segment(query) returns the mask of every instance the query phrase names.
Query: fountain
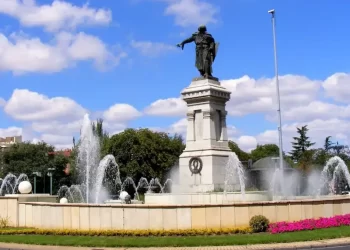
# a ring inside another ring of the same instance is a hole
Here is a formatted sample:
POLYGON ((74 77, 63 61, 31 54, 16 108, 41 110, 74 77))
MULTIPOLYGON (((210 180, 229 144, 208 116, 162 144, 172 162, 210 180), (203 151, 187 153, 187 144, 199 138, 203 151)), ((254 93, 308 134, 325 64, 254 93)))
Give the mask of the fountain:
POLYGON ((27 175, 22 173, 17 177, 13 174, 12 173, 8 173, 3 179, 0 179, 1 184, 0 189, 0 196, 10 197, 12 198, 16 198, 21 202, 35 201, 50 202, 56 202, 56 196, 52 196, 49 194, 32 194, 32 186, 27 175))
POLYGON ((8 173, 3 179, 0 179, 1 183, 0 190, 0 195, 3 196, 7 194, 15 194, 17 193, 19 184, 23 181, 27 181, 29 180, 27 175, 25 174, 21 174, 17 177, 13 174, 12 173, 8 173))
MULTIPOLYGON (((89 116, 85 114, 78 151, 77 169, 80 184, 69 187, 65 186, 59 190, 60 204, 32 203, 18 203, 0 199, 0 207, 7 209, 6 214, 13 218, 11 222, 16 226, 42 228, 64 228, 85 230, 98 229, 115 229, 119 230, 150 229, 167 230, 209 228, 227 228, 247 226, 253 215, 264 215, 272 222, 298 220, 331 216, 350 213, 349 200, 349 196, 324 196, 313 199, 305 197, 295 202, 287 197, 294 192, 282 193, 284 200, 273 202, 270 192, 258 192, 245 190, 245 174, 238 158, 229 148, 226 121, 226 105, 231 93, 223 87, 216 77, 199 77, 192 80, 190 85, 181 92, 183 99, 187 104, 187 126, 186 147, 179 159, 179 181, 172 183, 171 178, 162 185, 158 179, 148 180, 142 177, 137 183, 129 176, 122 182, 117 163, 112 155, 107 155, 100 161, 100 150, 99 139, 94 133, 89 116), (120 199, 111 200, 104 185, 106 181, 120 187, 120 199), (145 192, 145 204, 132 204, 141 201, 131 200, 133 194, 127 194, 127 187, 133 187, 135 199, 140 199, 141 190, 145 192), (171 193, 164 192, 171 183, 171 193), (90 203, 108 203, 101 206, 90 203)), ((349 173, 343 161, 339 158, 333 158, 328 161, 322 174, 323 178, 321 184, 327 183, 332 188, 330 193, 336 193, 336 183, 345 178, 349 184, 349 173)), ((279 183, 290 188, 287 184, 296 178, 284 175, 284 183, 279 183)), ((280 181, 278 169, 273 176, 273 186, 280 181)), ((276 191, 272 186, 272 192, 276 191)))
POLYGON ((322 187, 327 186, 330 194, 338 194, 337 189, 339 188, 341 180, 345 180, 348 187, 350 186, 350 174, 348 168, 343 160, 338 156, 334 156, 327 161, 321 173, 320 184, 317 194, 319 196, 321 195, 322 187))
POLYGON ((163 193, 166 186, 172 183, 171 179, 167 179, 163 186, 160 182, 159 179, 155 178, 149 181, 145 178, 141 178, 137 185, 131 177, 127 177, 123 182, 121 180, 119 167, 113 155, 106 155, 101 161, 99 152, 100 148, 99 139, 94 133, 91 121, 88 114, 85 114, 81 130, 81 139, 78 148, 77 170, 79 179, 81 184, 69 186, 62 186, 58 192, 58 197, 67 199, 68 203, 93 203, 97 204, 102 203, 123 203, 123 200, 119 199, 115 200, 108 199, 109 195, 103 186, 103 182, 107 180, 111 182, 116 186, 120 186, 120 192, 125 192, 125 188, 130 185, 134 188, 136 200, 131 200, 131 204, 142 203, 139 199, 139 190, 144 188, 148 192, 152 192, 152 188, 157 187, 159 188, 161 193, 163 193))
POLYGON ((91 121, 90 121, 88 113, 84 117, 82 127, 81 126, 80 142, 78 146, 78 150, 77 167, 78 178, 85 188, 85 200, 88 204, 90 200, 90 192, 94 195, 96 194, 92 191, 96 191, 96 182, 97 172, 95 166, 98 166, 100 161, 100 147, 99 138, 94 133, 91 121))
POLYGON ((245 177, 243 165, 239 160, 237 156, 233 151, 228 157, 228 161, 225 167, 225 180, 224 184, 225 184, 224 192, 225 194, 229 191, 233 191, 234 189, 234 181, 236 177, 237 176, 238 176, 240 189, 242 196, 243 201, 245 198, 245 182, 246 178, 245 177))
MULTIPOLYGON (((298 194, 287 185, 300 180, 300 176, 285 175, 285 183, 280 183, 282 171, 277 167, 273 173, 270 184, 270 191, 245 191, 245 184, 246 179, 243 165, 234 152, 227 152, 227 145, 224 141, 218 144, 224 151, 218 159, 213 156, 217 161, 216 166, 217 170, 208 172, 207 166, 202 163, 212 164, 203 156, 186 153, 193 148, 202 146, 203 141, 199 140, 196 144, 188 141, 188 146, 180 158, 180 162, 191 161, 194 165, 180 166, 180 183, 174 184, 171 179, 167 179, 163 185, 155 178, 149 181, 142 177, 137 183, 129 176, 123 181, 121 180, 119 167, 113 155, 106 155, 101 161, 99 152, 100 148, 99 139, 94 133, 92 125, 88 115, 85 115, 81 131, 81 140, 78 147, 77 171, 81 184, 61 187, 58 193, 59 198, 65 198, 70 203, 96 203, 117 204, 124 203, 124 199, 110 199, 103 184, 107 179, 120 188, 120 194, 125 192, 126 188, 131 186, 134 191, 134 199, 129 202, 133 204, 140 203, 140 190, 145 191, 145 204, 178 204, 223 203, 251 201, 285 200, 306 199, 320 197, 322 187, 326 184, 331 188, 331 193, 335 193, 336 184, 343 176, 350 184, 350 175, 344 162, 338 157, 330 158, 321 174, 321 182, 317 194, 313 195, 308 193, 303 195, 298 194), (171 183, 172 193, 165 193, 165 189, 171 183), (158 194, 152 191, 158 189, 158 194)), ((18 183, 10 173, 1 186, 0 190, 9 189, 13 191, 18 183), (5 184, 14 179, 14 186, 5 184)), ((225 133, 224 122, 220 122, 220 132, 225 133)), ((18 178, 25 179, 25 175, 18 178)))

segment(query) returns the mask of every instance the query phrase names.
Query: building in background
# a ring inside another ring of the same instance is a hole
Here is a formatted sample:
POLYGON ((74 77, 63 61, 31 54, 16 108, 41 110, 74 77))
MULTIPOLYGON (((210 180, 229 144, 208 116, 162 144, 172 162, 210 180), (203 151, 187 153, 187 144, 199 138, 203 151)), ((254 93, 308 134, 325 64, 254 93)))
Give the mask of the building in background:
POLYGON ((2 138, 0 136, 0 151, 2 151, 14 144, 17 143, 21 143, 22 141, 22 136, 10 136, 12 137, 8 137, 2 138))

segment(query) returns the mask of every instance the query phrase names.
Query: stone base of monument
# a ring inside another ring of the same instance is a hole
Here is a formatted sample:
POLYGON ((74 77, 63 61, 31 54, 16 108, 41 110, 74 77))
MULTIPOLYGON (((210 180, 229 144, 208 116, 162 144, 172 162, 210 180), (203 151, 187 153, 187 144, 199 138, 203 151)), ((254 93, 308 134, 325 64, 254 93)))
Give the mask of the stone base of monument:
POLYGON ((58 199, 58 196, 47 194, 6 194, 5 197, 17 198, 18 202, 43 202, 56 203, 58 199))
POLYGON ((202 193, 148 193, 145 194, 145 204, 162 204, 181 205, 204 204, 224 204, 241 202, 256 201, 266 201, 273 200, 268 191, 251 191, 245 193, 244 198, 240 192, 227 192, 226 194, 222 192, 202 193))
POLYGON ((191 189, 183 192, 209 192, 223 189, 225 180, 225 169, 229 156, 232 152, 228 145, 226 118, 227 113, 225 109, 226 103, 230 98, 230 91, 224 88, 217 79, 211 79, 197 78, 192 80, 191 84, 181 92, 182 96, 187 105, 187 128, 186 147, 179 159, 179 182, 182 187, 191 187, 191 189))

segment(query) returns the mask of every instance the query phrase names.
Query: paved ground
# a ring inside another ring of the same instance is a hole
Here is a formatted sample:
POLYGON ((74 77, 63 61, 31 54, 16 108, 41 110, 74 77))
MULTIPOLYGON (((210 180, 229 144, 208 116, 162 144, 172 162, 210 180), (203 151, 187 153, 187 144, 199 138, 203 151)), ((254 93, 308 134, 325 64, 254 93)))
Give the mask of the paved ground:
POLYGON ((26 245, 14 244, 0 243, 0 250, 128 250, 192 250, 237 250, 260 249, 308 249, 312 248, 314 250, 328 249, 331 250, 350 250, 350 238, 340 238, 342 239, 337 239, 317 241, 307 242, 291 243, 269 244, 262 244, 243 246, 224 246, 202 247, 183 247, 175 248, 177 247, 159 248, 105 248, 101 247, 89 248, 66 247, 50 246, 42 246, 26 245))

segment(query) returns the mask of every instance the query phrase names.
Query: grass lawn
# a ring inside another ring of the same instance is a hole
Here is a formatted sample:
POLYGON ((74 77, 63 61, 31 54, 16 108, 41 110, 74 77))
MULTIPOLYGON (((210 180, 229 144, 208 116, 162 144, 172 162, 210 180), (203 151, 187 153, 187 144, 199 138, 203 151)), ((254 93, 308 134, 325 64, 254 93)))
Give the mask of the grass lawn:
POLYGON ((275 243, 281 243, 307 241, 338 238, 345 237, 350 237, 350 226, 343 226, 345 227, 340 227, 307 231, 279 234, 274 235, 266 233, 260 234, 243 234, 233 235, 211 236, 167 237, 111 237, 95 236, 91 237, 87 236, 68 236, 36 235, 0 235, 0 242, 26 244, 47 245, 70 246, 101 247, 148 247, 193 246, 211 246, 234 245, 260 244, 275 243))

